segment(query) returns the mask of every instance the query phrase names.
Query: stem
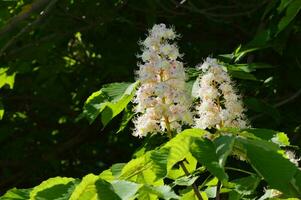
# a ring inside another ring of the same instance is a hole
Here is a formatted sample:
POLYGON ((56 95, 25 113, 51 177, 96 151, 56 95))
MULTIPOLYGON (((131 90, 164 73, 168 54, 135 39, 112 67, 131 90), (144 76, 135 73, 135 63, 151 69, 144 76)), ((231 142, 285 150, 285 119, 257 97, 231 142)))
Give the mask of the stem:
MULTIPOLYGON (((167 133, 169 138, 172 139, 173 136, 172 133, 170 126, 170 124, 169 120, 167 116, 164 116, 164 120, 166 125, 167 133)), ((192 185, 194 192, 198 199, 199 200, 203 200, 203 199, 200 193, 196 184, 194 182, 192 185)), ((185 165, 183 161, 180 161, 179 166, 180 164, 180 166, 183 170, 186 176, 189 176, 190 174, 185 165)))
MULTIPOLYGON (((216 200, 220 200, 220 196, 221 182, 222 181, 218 180, 216 191, 216 200)), ((217 105, 219 113, 220 111, 221 113, 221 105, 219 95, 216 100, 217 105)), ((224 125, 224 121, 222 119, 219 125, 221 129, 224 125)), ((217 90, 218 88, 217 89, 217 84, 214 80, 213 82, 214 88, 215 86, 217 90)))
POLYGON ((217 185, 216 194, 216 200, 220 200, 220 191, 221 185, 221 181, 218 181, 217 185))
POLYGON ((245 173, 251 175, 255 175, 257 174, 248 171, 236 168, 230 167, 225 167, 225 169, 227 169, 240 172, 245 173))
MULTIPOLYGON (((199 200, 203 200, 203 199, 200 193, 196 184, 194 183, 193 182, 192 186, 195 194, 199 200)), ((183 161, 182 161, 179 163, 184 172, 186 176, 189 176, 190 174, 185 165, 183 161)))

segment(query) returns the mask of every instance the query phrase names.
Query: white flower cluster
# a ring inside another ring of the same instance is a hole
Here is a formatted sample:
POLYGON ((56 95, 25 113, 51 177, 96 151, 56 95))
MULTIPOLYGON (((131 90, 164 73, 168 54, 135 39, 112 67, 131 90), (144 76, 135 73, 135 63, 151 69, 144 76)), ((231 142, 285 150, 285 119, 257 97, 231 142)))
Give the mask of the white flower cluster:
POLYGON ((139 64, 139 69, 137 72, 137 76, 141 83, 141 85, 136 94, 134 102, 137 104, 135 109, 140 115, 134 120, 135 128, 133 135, 141 137, 145 136, 149 133, 155 133, 167 130, 168 131, 172 131, 179 130, 184 123, 191 123, 193 122, 191 113, 189 108, 191 104, 190 99, 185 90, 185 71, 183 67, 183 63, 177 60, 180 56, 178 48, 171 40, 174 40, 177 36, 172 28, 168 28, 163 24, 153 25, 153 27, 149 32, 148 37, 141 43, 143 47, 143 52, 141 56, 144 64, 139 64))
POLYGON ((200 67, 204 74, 198 79, 197 85, 197 96, 200 97, 200 103, 197 107, 198 116, 195 119, 195 127, 204 129, 209 128, 232 127, 245 128, 247 125, 244 114, 244 109, 240 97, 236 93, 233 88, 232 83, 230 78, 223 66, 219 64, 217 60, 212 58, 208 57, 200 67))

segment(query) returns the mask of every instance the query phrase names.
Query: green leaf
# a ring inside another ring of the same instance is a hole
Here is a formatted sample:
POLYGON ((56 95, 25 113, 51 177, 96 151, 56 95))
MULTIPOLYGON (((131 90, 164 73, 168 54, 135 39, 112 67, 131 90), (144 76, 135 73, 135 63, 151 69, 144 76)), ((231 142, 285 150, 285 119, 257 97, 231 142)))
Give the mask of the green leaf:
MULTIPOLYGON (((112 102, 107 102, 107 104, 101 115, 101 120, 104 126, 105 126, 117 115, 123 110, 124 110, 130 101, 131 101, 135 94, 136 89, 138 85, 138 82, 135 82, 128 86, 126 90, 124 91, 123 95, 116 99, 116 95, 114 92, 115 97, 112 102)), ((116 86, 113 87, 116 88, 116 86)), ((119 90, 118 90, 119 92, 121 91, 119 90)))
POLYGON ((95 182, 95 187, 97 191, 97 195, 96 193, 95 198, 85 198, 81 197, 80 199, 86 200, 90 199, 101 200, 121 200, 121 199, 114 191, 114 189, 112 185, 108 182, 104 180, 100 179, 95 182))
POLYGON ((235 78, 249 80, 256 81, 257 79, 255 76, 249 73, 242 71, 235 71, 229 70, 230 75, 235 78))
POLYGON ((164 145, 164 148, 169 148, 170 152, 168 158, 167 164, 167 168, 168 172, 172 169, 173 166, 180 161, 184 160, 186 158, 191 154, 189 149, 192 137, 193 138, 200 138, 205 134, 210 134, 206 131, 201 129, 187 129, 182 132, 178 134, 168 142, 164 145))
POLYGON ((4 112, 4 110, 3 104, 0 98, 0 120, 4 119, 3 118, 4 112))
POLYGON ((166 148, 162 148, 162 149, 155 150, 151 152, 150 157, 152 161, 153 166, 152 167, 158 179, 165 177, 167 174, 167 164, 170 150, 166 148))
POLYGON ((99 178, 99 177, 93 174, 87 174, 82 180, 76 187, 71 196, 69 200, 79 200, 77 199, 86 200, 97 200, 97 194, 96 190, 95 183, 99 178))
POLYGON ((117 181, 115 181, 111 182, 111 186, 112 185, 115 192, 122 200, 129 200, 134 199, 135 195, 137 192, 142 186, 142 184, 139 184, 127 181, 119 180, 117 181))
POLYGON ((187 186, 191 186, 198 178, 196 175, 195 177, 189 176, 190 177, 185 176, 180 178, 179 178, 174 181, 174 185, 187 186))
POLYGON ((99 178, 107 181, 111 181, 115 180, 115 177, 114 177, 111 169, 106 169, 108 170, 105 170, 102 172, 101 173, 99 176, 99 178))
POLYGON ((121 98, 126 91, 132 83, 124 82, 120 82, 122 83, 112 83, 104 85, 102 89, 101 89, 103 93, 107 96, 109 101, 114 102, 116 102, 121 99, 121 98))
POLYGON ((230 136, 223 136, 219 137, 213 141, 215 145, 216 151, 216 153, 219 159, 219 162, 221 166, 225 166, 225 165, 227 158, 231 152, 234 144, 234 137, 230 136))
POLYGON ((166 200, 173 199, 179 199, 179 197, 170 187, 166 185, 162 186, 156 186, 158 187, 147 185, 145 185, 140 189, 146 191, 166 200))
POLYGON ((135 114, 131 109, 128 109, 127 106, 124 110, 123 116, 121 122, 121 123, 117 132, 115 133, 119 133, 121 132, 125 129, 127 125, 131 120, 135 114))
POLYGON ((0 68, 0 88, 1 88, 6 85, 11 89, 14 87, 14 82, 16 73, 8 73, 9 68, 0 68))
POLYGON ((290 144, 288 136, 285 133, 268 129, 261 129, 255 128, 251 128, 249 129, 243 129, 243 132, 247 132, 252 134, 255 136, 264 140, 270 141, 279 145, 280 146, 289 146, 290 144))
POLYGON ((280 154, 280 148, 276 144, 269 142, 261 140, 254 140, 239 138, 235 140, 242 145, 246 151, 248 159, 252 166, 268 183, 272 188, 279 190, 285 194, 291 197, 301 197, 301 171, 292 163, 288 159, 284 158, 282 154, 280 154))
POLYGON ((107 98, 101 89, 99 91, 92 93, 92 95, 88 97, 83 108, 83 113, 80 115, 86 117, 89 121, 90 123, 94 122, 94 121, 97 117, 104 109, 106 105, 107 98))
POLYGON ((0 196, 0 200, 28 200, 29 198, 30 191, 33 189, 21 189, 13 188, 9 190, 1 197, 0 196))
POLYGON ((219 180, 224 181, 228 179, 228 175, 226 173, 224 169, 224 165, 228 155, 231 152, 234 141, 230 136, 223 136, 219 139, 215 139, 217 140, 214 142, 205 138, 201 138, 195 139, 191 145, 190 151, 191 150, 193 156, 202 164, 215 176, 219 179, 219 180))
POLYGON ((287 9, 287 7, 290 3, 294 1, 295 0, 281 0, 280 4, 277 8, 277 10, 280 14, 286 7, 287 9))
POLYGON ((105 126, 117 115, 126 108, 127 104, 131 101, 135 93, 135 91, 138 85, 138 81, 134 83, 114 83, 106 85, 99 91, 95 92, 87 99, 83 108, 83 112, 80 117, 86 117, 89 121, 91 123, 97 118, 100 113, 101 115, 101 120, 104 126, 105 126))
POLYGON ((113 176, 115 177, 119 177, 122 171, 122 170, 126 164, 127 163, 119 163, 112 165, 111 170, 113 176))
POLYGON ((241 199, 245 196, 247 195, 251 195, 256 189, 261 180, 258 176, 253 175, 251 176, 245 177, 233 180, 230 182, 235 184, 233 191, 230 192, 230 195, 232 199, 241 199))
POLYGON ((256 71, 258 69, 263 69, 274 68, 274 66, 268 64, 262 63, 258 63, 242 64, 229 64, 225 63, 225 64, 227 68, 227 70, 232 71, 240 71, 248 73, 256 71))
POLYGON ((133 159, 126 164, 122 169, 120 176, 120 179, 126 179, 126 180, 138 175, 139 174, 143 172, 145 170, 151 167, 151 162, 149 158, 149 154, 152 152, 147 152, 142 156, 135 159, 133 159))
POLYGON ((30 200, 36 200, 48 198, 49 199, 67 199, 69 198, 68 191, 69 189, 74 187, 74 180, 73 178, 55 177, 56 178, 51 178, 45 181, 44 181, 39 185, 33 188, 31 192, 30 193, 30 200))
POLYGON ((131 200, 135 198, 137 192, 142 186, 141 184, 133 183, 134 182, 125 181, 121 180, 113 181, 110 183, 104 180, 100 179, 95 182, 95 183, 98 194, 98 196, 99 200, 131 200))
POLYGON ((296 17, 299 12, 301 8, 301 1, 299 0, 293 0, 293 1, 288 4, 290 5, 286 5, 287 7, 285 16, 282 18, 278 24, 278 30, 276 34, 276 35, 278 34, 285 29, 292 20, 296 17))
MULTIPOLYGON (((182 195, 180 199, 181 200, 198 200, 197 196, 195 194, 193 189, 189 189, 191 190, 188 190, 188 192, 180 194, 182 195)), ((203 200, 208 200, 208 197, 206 193, 201 191, 200 192, 200 193, 202 197, 203 200)))
MULTIPOLYGON (((233 54, 234 62, 236 63, 238 62, 244 57, 248 54, 255 51, 261 50, 261 49, 265 47, 263 46, 256 45, 258 44, 256 43, 261 43, 259 41, 257 42, 258 38, 256 36, 251 42, 256 44, 250 44, 250 43, 246 45, 246 47, 242 47, 240 46, 235 50, 233 54), (247 47, 248 45, 250 47, 247 47)), ((260 41, 262 41, 261 37, 260 36, 260 41)), ((264 38, 266 37, 265 35, 264 38)))

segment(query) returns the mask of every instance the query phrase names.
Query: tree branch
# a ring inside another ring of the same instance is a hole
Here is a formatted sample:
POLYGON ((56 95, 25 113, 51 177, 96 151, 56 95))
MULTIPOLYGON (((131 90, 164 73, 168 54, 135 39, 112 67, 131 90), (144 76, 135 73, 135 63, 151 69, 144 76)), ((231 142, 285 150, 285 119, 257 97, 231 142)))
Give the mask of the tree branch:
POLYGON ((12 30, 22 21, 28 18, 33 13, 37 11, 43 6, 50 1, 48 0, 36 0, 35 2, 30 5, 30 9, 29 10, 24 12, 25 11, 20 12, 19 14, 15 16, 10 20, 8 22, 5 26, 0 29, 0 37, 7 33, 8 32, 12 30))
MULTIPOLYGON (((293 95, 289 97, 284 99, 284 100, 277 103, 272 106, 275 108, 277 108, 282 106, 294 100, 301 95, 301 89, 298 90, 298 91, 293 94, 293 95)), ((265 115, 265 113, 261 113, 259 114, 249 118, 252 121, 264 115, 265 115)))
POLYGON ((22 35, 28 31, 35 25, 39 24, 42 19, 49 14, 50 11, 57 2, 59 0, 51 0, 44 10, 41 12, 39 17, 37 17, 37 19, 31 23, 27 23, 29 24, 23 28, 19 33, 14 36, 1 48, 0 53, 0 57, 2 57, 7 48, 8 48, 22 35))

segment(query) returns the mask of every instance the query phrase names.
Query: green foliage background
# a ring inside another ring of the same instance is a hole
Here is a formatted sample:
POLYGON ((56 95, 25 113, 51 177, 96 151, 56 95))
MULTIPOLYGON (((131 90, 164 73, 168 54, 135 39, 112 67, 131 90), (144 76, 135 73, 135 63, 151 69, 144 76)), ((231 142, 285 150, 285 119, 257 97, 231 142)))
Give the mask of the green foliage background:
POLYGON ((111 1, 77 0, 27 0, 5 1, 1 0, 0 5, 0 119, 0 175, 0 194, 13 187, 27 188, 37 185, 43 180, 53 176, 81 177, 89 173, 98 173, 117 162, 128 162, 135 151, 145 141, 131 136, 131 125, 123 130, 118 131, 122 120, 122 113, 104 128, 99 117, 90 125, 88 120, 81 117, 84 103, 91 94, 110 82, 134 82, 134 77, 139 49, 138 41, 144 38, 147 30, 155 23, 164 23, 174 26, 182 36, 179 42, 180 51, 184 54, 185 67, 193 67, 209 55, 229 54, 224 59, 232 56, 233 64, 229 67, 243 95, 248 111, 249 118, 253 126, 273 129, 286 132, 289 136, 293 145, 301 146, 301 39, 300 0, 260 0, 226 1, 192 0, 181 1, 169 0, 164 1, 154 0, 111 1), (242 66, 237 63, 247 63, 242 66))

